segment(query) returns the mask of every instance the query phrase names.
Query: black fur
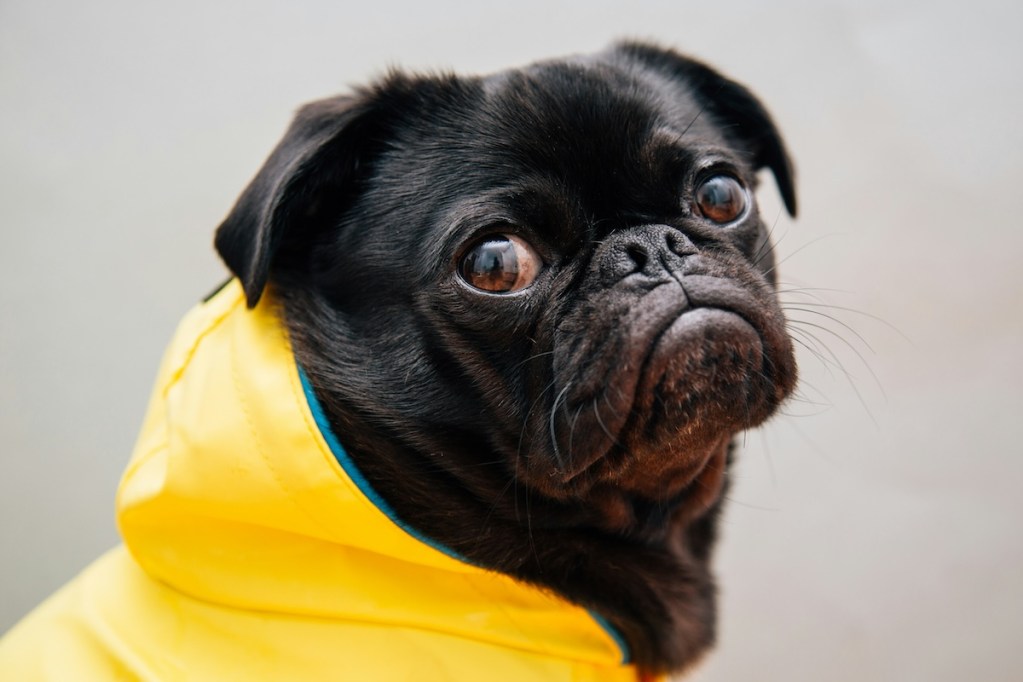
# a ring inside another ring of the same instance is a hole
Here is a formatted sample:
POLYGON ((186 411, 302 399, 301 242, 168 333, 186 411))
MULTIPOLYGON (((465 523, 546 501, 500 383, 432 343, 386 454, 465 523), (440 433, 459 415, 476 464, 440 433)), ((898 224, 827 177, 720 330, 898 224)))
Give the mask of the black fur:
POLYGON ((623 632, 640 667, 650 671, 680 670, 696 659, 714 639, 714 590, 709 561, 733 435, 766 419, 793 389, 796 375, 792 351, 773 292, 773 263, 764 226, 755 209, 728 227, 712 224, 693 210, 694 188, 709 173, 729 173, 752 189, 759 167, 772 170, 790 213, 796 208, 792 168, 778 133, 764 109, 746 89, 697 62, 649 45, 624 44, 594 56, 549 62, 484 78, 392 75, 368 89, 306 106, 218 231, 216 245, 254 306, 269 281, 287 322, 295 350, 343 443, 367 478, 407 522, 471 560, 553 590, 601 614, 623 632), (534 247, 546 265, 532 286, 513 295, 477 292, 458 279, 458 259, 481 235, 516 234, 534 247))

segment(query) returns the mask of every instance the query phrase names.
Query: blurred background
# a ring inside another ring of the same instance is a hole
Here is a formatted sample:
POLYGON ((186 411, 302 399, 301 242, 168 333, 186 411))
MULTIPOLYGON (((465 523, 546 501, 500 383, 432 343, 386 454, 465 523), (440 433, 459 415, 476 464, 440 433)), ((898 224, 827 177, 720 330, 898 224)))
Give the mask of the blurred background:
POLYGON ((1020 427, 1023 378, 1023 233, 1018 216, 1023 176, 1023 43, 1018 36, 1023 4, 1008 2, 654 2, 354 3, 338 2, 94 2, 2 0, 0 18, 0 632, 116 541, 113 494, 139 427, 159 358, 180 316, 226 275, 211 246, 212 232, 283 131, 297 104, 344 90, 394 66, 480 73, 560 55, 597 50, 618 36, 652 38, 707 60, 757 92, 775 116, 797 164, 801 213, 795 222, 785 216, 769 176, 760 190, 762 211, 775 226, 785 299, 801 351, 802 391, 769 426, 745 435, 717 557, 722 600, 720 645, 695 676, 696 681, 1023 680, 1023 452, 1020 427))

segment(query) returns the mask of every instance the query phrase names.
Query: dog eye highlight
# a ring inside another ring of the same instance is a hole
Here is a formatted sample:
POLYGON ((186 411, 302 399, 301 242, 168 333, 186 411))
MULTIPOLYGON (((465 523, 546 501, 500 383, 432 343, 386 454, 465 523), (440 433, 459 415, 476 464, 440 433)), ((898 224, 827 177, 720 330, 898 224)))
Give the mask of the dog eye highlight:
POLYGON ((542 262, 535 250, 525 241, 514 235, 490 235, 468 250, 462 258, 459 267, 459 273, 462 279, 475 289, 491 293, 511 293, 524 289, 534 282, 539 274, 542 262))
POLYGON ((749 204, 749 199, 745 187, 734 177, 727 175, 715 175, 702 181, 695 193, 695 210, 702 216, 711 222, 718 224, 726 224, 734 221, 744 214, 749 204))

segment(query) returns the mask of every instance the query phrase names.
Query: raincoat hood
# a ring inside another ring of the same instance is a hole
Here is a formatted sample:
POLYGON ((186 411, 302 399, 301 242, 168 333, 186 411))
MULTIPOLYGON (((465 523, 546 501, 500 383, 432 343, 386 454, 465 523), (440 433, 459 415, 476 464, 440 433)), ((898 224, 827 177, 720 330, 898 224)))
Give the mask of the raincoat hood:
POLYGON ((360 474, 334 434, 293 355, 271 294, 249 311, 239 284, 234 281, 186 316, 166 354, 134 454, 121 481, 116 516, 125 545, 105 555, 0 640, 0 679, 104 679, 122 675, 139 679, 580 680, 637 680, 619 637, 595 615, 542 590, 470 564, 402 523, 360 474))

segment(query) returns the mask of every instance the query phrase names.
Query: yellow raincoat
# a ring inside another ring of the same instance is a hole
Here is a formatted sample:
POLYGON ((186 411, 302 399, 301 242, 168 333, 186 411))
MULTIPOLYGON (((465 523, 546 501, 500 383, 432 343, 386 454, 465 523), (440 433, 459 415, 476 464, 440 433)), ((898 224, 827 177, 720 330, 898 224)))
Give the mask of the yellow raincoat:
POLYGON ((405 526, 367 484, 332 433, 294 357, 269 295, 251 312, 236 281, 185 317, 164 359, 142 432, 118 493, 117 514, 124 545, 103 556, 0 640, 0 680, 323 680, 636 681, 637 675, 617 635, 592 613, 531 586, 469 564, 405 526))

